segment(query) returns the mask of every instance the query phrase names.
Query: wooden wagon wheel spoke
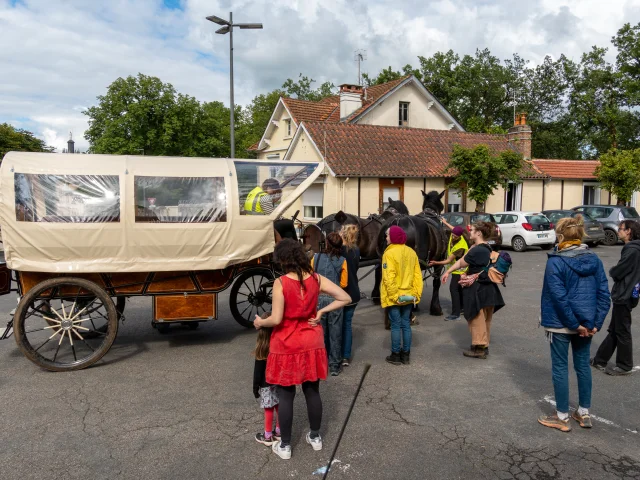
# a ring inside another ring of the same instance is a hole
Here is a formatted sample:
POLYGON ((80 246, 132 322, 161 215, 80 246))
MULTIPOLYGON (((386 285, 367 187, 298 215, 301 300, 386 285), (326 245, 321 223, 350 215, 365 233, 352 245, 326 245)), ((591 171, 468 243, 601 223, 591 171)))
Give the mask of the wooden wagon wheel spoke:
POLYGON ((103 288, 88 280, 70 277, 62 277, 45 281, 32 288, 22 299, 14 316, 16 339, 20 348, 27 357, 44 368, 56 371, 75 370, 87 367, 99 360, 108 350, 115 339, 118 325, 116 307, 111 298, 103 288), (50 292, 45 301, 39 302, 45 292, 50 292), (39 325, 33 322, 46 322, 46 326, 39 325), (87 341, 87 335, 94 339, 91 343, 87 341), (87 297, 86 301, 81 298, 81 293, 87 297))

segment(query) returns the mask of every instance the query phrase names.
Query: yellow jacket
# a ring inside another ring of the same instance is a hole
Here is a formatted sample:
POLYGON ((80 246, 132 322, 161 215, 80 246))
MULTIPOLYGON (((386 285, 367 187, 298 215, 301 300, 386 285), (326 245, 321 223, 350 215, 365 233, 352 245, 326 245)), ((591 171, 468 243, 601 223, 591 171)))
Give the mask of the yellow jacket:
POLYGON ((405 245, 397 244, 391 244, 386 249, 383 255, 382 260, 381 305, 383 308, 391 306, 395 306, 399 305, 398 298, 403 295, 409 295, 416 297, 416 302, 420 301, 421 296, 423 289, 423 280, 420 266, 417 255, 414 250, 405 245))

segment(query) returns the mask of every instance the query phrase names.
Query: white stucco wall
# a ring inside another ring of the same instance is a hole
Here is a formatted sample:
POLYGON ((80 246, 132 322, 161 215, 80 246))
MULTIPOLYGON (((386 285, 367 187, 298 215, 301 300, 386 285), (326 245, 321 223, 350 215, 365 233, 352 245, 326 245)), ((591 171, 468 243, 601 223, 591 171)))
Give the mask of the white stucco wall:
POLYGON ((268 155, 272 155, 278 153, 280 154, 280 159, 282 159, 291 142, 297 126, 292 118, 291 136, 287 135, 286 119, 290 119, 288 111, 284 108, 281 107, 280 113, 273 118, 279 125, 271 132, 271 137, 266 139, 269 140, 270 144, 268 148, 258 153, 258 159, 266 159, 268 155))
POLYGON ((442 130, 449 130, 450 121, 445 118, 438 108, 436 103, 430 106, 427 99, 414 84, 410 84, 401 88, 388 97, 379 105, 373 108, 356 123, 360 124, 394 126, 398 126, 399 116, 399 102, 409 102, 409 123, 407 126, 413 128, 424 128, 442 130))

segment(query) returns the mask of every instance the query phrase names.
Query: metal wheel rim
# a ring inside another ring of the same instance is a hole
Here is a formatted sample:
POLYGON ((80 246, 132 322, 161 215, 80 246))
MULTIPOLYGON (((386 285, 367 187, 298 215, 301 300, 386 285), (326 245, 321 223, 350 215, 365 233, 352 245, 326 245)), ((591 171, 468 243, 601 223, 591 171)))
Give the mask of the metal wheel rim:
POLYGON ((606 242, 611 245, 613 244, 614 245, 617 241, 617 235, 613 232, 609 230, 608 229, 605 233, 606 242))
POLYGON ((54 365, 59 368, 73 368, 86 362, 92 357, 100 353, 106 343, 111 343, 109 312, 108 308, 100 298, 87 293, 86 287, 71 282, 60 284, 52 288, 42 287, 34 287, 36 299, 24 307, 23 319, 21 323, 21 338, 29 354, 44 363, 54 365), (71 288, 76 294, 60 296, 61 290, 71 288), (52 293, 48 300, 36 297, 48 290, 52 293))
POLYGON ((269 311, 263 307, 264 303, 271 305, 272 301, 272 286, 261 288, 262 284, 272 281, 260 273, 256 273, 245 279, 237 293, 237 300, 236 304, 241 317, 249 322, 253 323, 256 314, 260 315, 269 311), (262 280, 256 284, 256 276, 262 280))
POLYGON ((524 244, 523 240, 519 239, 514 239, 514 249, 518 250, 518 251, 523 249, 524 245, 524 244))

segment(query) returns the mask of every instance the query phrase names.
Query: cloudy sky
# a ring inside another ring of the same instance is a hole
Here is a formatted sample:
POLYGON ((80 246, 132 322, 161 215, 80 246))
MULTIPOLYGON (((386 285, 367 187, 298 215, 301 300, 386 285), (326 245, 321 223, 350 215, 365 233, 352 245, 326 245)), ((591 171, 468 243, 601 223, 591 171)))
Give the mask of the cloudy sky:
POLYGON ((218 100, 228 103, 229 91, 228 60, 228 36, 213 35, 217 26, 205 20, 206 15, 226 16, 233 10, 235 22, 263 22, 264 30, 238 30, 234 38, 236 103, 247 104, 255 95, 279 87, 285 79, 302 73, 321 82, 329 80, 336 84, 358 80, 353 52, 363 48, 368 54, 362 70, 374 74, 388 65, 399 68, 407 63, 417 64, 416 57, 450 49, 462 54, 486 47, 503 59, 516 52, 534 64, 548 55, 566 54, 576 60, 593 45, 610 46, 610 38, 624 22, 640 23, 640 0, 436 0, 0 0, 0 120, 32 131, 52 146, 64 148, 70 130, 82 150, 88 146, 83 136, 87 121, 82 113, 118 77, 142 73, 155 76, 202 101, 218 100))

